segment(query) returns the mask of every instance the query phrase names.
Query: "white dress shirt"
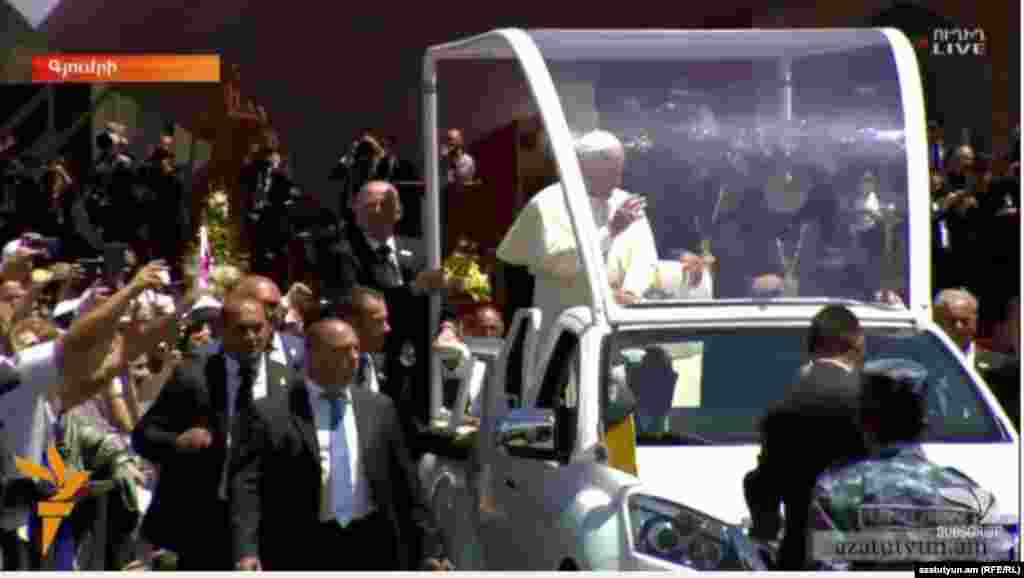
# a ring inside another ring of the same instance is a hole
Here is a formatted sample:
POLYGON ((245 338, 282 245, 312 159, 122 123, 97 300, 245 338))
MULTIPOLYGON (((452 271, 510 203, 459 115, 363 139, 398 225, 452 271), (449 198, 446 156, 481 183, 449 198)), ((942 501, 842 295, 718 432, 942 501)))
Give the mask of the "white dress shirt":
POLYGON ((364 362, 366 366, 366 375, 365 373, 363 384, 366 388, 375 393, 379 393, 379 383, 377 377, 376 365, 372 354, 367 354, 367 357, 364 362))
POLYGON ((272 337, 271 345, 272 347, 269 357, 270 360, 282 365, 290 367, 289 358, 295 358, 298 352, 294 351, 286 353, 284 343, 280 333, 275 331, 272 337))
POLYGON ((320 521, 327 522, 335 520, 335 502, 340 499, 352 500, 353 521, 361 520, 374 511, 375 507, 370 496, 369 481, 362 467, 358 432, 349 388, 345 388, 341 398, 348 401, 345 408, 342 425, 345 429, 345 434, 352 478, 353 496, 335 496, 334 492, 331 443, 331 405, 323 396, 324 389, 307 378, 306 383, 311 408, 316 428, 321 468, 321 486, 320 521))
MULTIPOLYGON (((4 435, 8 436, 8 442, 13 454, 36 463, 41 460, 43 450, 49 443, 51 422, 47 415, 47 398, 49 389, 61 379, 56 357, 57 353, 56 342, 51 341, 24 350, 12 360, 4 359, 0 361, 14 367, 21 378, 21 384, 0 397, 0 420, 4 425, 4 435)), ((29 512, 28 507, 0 509, 0 524, 5 529, 14 531, 27 522, 29 512)))
POLYGON ((964 354, 968 363, 970 367, 974 368, 976 360, 976 346, 974 341, 971 341, 968 346, 964 354))
POLYGON ((380 247, 385 245, 390 248, 389 261, 396 267, 401 268, 398 259, 398 250, 394 235, 389 237, 386 241, 382 242, 364 233, 364 237, 372 251, 376 252, 380 247))
MULTIPOLYGON (((560 312, 570 307, 590 304, 588 285, 576 247, 575 237, 560 183, 556 183, 538 192, 520 213, 499 246, 497 256, 505 262, 527 266, 536 279, 534 293, 534 305, 543 312, 541 334, 542 342, 560 312)), ((614 189, 606 203, 592 201, 591 206, 606 263, 609 281, 641 297, 653 285, 658 265, 657 249, 649 221, 645 219, 635 221, 619 235, 612 238, 609 229, 610 220, 617 209, 632 195, 620 189, 614 189)))

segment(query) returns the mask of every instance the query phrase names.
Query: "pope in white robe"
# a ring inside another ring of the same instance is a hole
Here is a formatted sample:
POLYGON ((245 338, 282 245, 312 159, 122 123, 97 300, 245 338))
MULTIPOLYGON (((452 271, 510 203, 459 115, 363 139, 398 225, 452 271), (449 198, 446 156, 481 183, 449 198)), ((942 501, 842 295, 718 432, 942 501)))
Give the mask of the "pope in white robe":
MULTIPOLYGON (((576 147, 611 284, 619 303, 628 303, 642 298, 655 282, 659 265, 658 254, 649 221, 643 215, 644 200, 621 189, 625 153, 621 141, 606 131, 594 131, 579 138, 576 147)), ((498 258, 510 264, 526 266, 535 278, 534 303, 542 312, 541 347, 546 343, 550 327, 561 312, 570 307, 590 304, 590 294, 576 246, 575 236, 560 182, 539 191, 523 209, 505 236, 497 251, 498 258)), ((699 275, 704 262, 685 260, 684 267, 699 275)))

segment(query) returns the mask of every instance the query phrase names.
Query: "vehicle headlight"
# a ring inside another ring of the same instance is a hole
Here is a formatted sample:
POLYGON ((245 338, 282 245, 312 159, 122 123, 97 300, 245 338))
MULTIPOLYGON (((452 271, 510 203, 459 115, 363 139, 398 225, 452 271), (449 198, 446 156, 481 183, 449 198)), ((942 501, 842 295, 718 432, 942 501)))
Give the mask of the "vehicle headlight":
POLYGON ((628 505, 634 549, 639 553, 677 564, 701 570, 749 570, 766 569, 756 553, 756 548, 740 528, 727 524, 695 510, 663 499, 641 494, 635 494, 629 497, 628 505))

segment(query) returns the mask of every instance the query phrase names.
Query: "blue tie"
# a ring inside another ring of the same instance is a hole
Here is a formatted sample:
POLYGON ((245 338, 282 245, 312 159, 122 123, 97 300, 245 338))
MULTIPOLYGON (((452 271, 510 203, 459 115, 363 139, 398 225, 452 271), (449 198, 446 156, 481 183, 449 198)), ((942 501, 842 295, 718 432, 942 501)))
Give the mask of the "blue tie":
MULTIPOLYGON (((65 520, 59 527, 57 535, 48 552, 43 558, 44 562, 49 559, 52 570, 61 571, 74 571, 74 557, 75 545, 70 518, 65 520)), ((33 543, 42 548, 42 522, 37 509, 33 508, 30 518, 29 531, 33 543)), ((54 424, 53 440, 59 449, 62 445, 64 436, 64 428, 61 422, 63 418, 58 418, 58 422, 54 424)), ((42 452, 42 465, 49 469, 48 445, 42 452)), ((49 565, 44 563, 41 567, 45 568, 49 565)))
POLYGON ((353 518, 353 488, 348 444, 343 420, 346 401, 337 397, 328 399, 331 409, 331 422, 332 428, 330 440, 333 484, 334 508, 336 519, 342 527, 346 527, 353 518))

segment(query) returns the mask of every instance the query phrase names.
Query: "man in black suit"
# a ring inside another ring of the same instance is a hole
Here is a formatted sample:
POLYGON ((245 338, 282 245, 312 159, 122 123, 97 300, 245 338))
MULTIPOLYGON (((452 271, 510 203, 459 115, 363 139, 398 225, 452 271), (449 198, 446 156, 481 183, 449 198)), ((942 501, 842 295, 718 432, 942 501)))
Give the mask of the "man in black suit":
POLYGON ((252 271, 261 274, 272 274, 276 259, 286 251, 290 232, 288 220, 289 209, 298 194, 298 190, 282 157, 276 147, 267 147, 260 151, 259 157, 243 169, 240 178, 242 185, 248 189, 249 202, 245 208, 247 219, 246 233, 252 237, 252 271))
MULTIPOLYGON (((427 427, 429 410, 429 363, 431 331, 429 327, 429 292, 456 290, 459 281, 447 277, 442 270, 428 271, 424 249, 418 240, 395 235, 395 227, 402 217, 402 207, 398 191, 389 183, 382 181, 369 181, 359 192, 352 204, 355 222, 345 228, 341 241, 331 248, 322 268, 326 298, 342 302, 357 285, 379 290, 384 294, 390 316, 402 322, 395 323, 384 347, 386 366, 380 376, 381 392, 395 400, 415 453, 417 447, 412 436, 427 427)), ((454 320, 454 315, 446 309, 442 314, 442 320, 454 320)))
POLYGON ((976 342, 978 323, 979 304, 977 298, 964 288, 943 290, 937 295, 934 305, 934 317, 936 322, 961 350, 971 365, 975 368, 998 399, 1015 426, 1019 428, 1019 404, 1020 392, 1019 361, 1008 355, 980 347, 976 342))
POLYGON ((307 379, 297 382, 284 396, 256 401, 236 431, 239 444, 231 466, 231 504, 234 551, 238 570, 346 570, 351 571, 438 570, 451 568, 441 556, 442 546, 407 449, 394 406, 391 399, 354 385, 360 360, 360 340, 350 325, 336 319, 326 319, 308 328, 307 379))
POLYGON ((785 398, 767 412, 761 423, 762 447, 758 466, 744 477, 743 490, 752 518, 751 534, 758 539, 774 541, 783 525, 778 506, 785 504, 785 527, 779 558, 780 570, 801 570, 806 559, 805 539, 810 495, 818 475, 835 460, 860 455, 866 451, 859 433, 860 373, 865 353, 865 336, 858 319, 848 308, 837 305, 829 305, 820 310, 812 320, 807 345, 812 360, 801 369, 796 384, 789 388, 785 398), (827 444, 806 445, 808 435, 830 440, 827 444))
POLYGON ((160 467, 160 480, 152 503, 143 522, 143 532, 149 541, 179 554, 179 568, 183 570, 233 570, 227 491, 227 461, 230 448, 234 445, 229 435, 231 422, 254 400, 274 394, 294 381, 295 373, 286 366, 275 362, 266 354, 271 331, 265 308, 257 301, 232 295, 225 302, 222 314, 223 333, 222 347, 178 367, 152 407, 140 421, 132 435, 133 445, 138 454, 160 467))

